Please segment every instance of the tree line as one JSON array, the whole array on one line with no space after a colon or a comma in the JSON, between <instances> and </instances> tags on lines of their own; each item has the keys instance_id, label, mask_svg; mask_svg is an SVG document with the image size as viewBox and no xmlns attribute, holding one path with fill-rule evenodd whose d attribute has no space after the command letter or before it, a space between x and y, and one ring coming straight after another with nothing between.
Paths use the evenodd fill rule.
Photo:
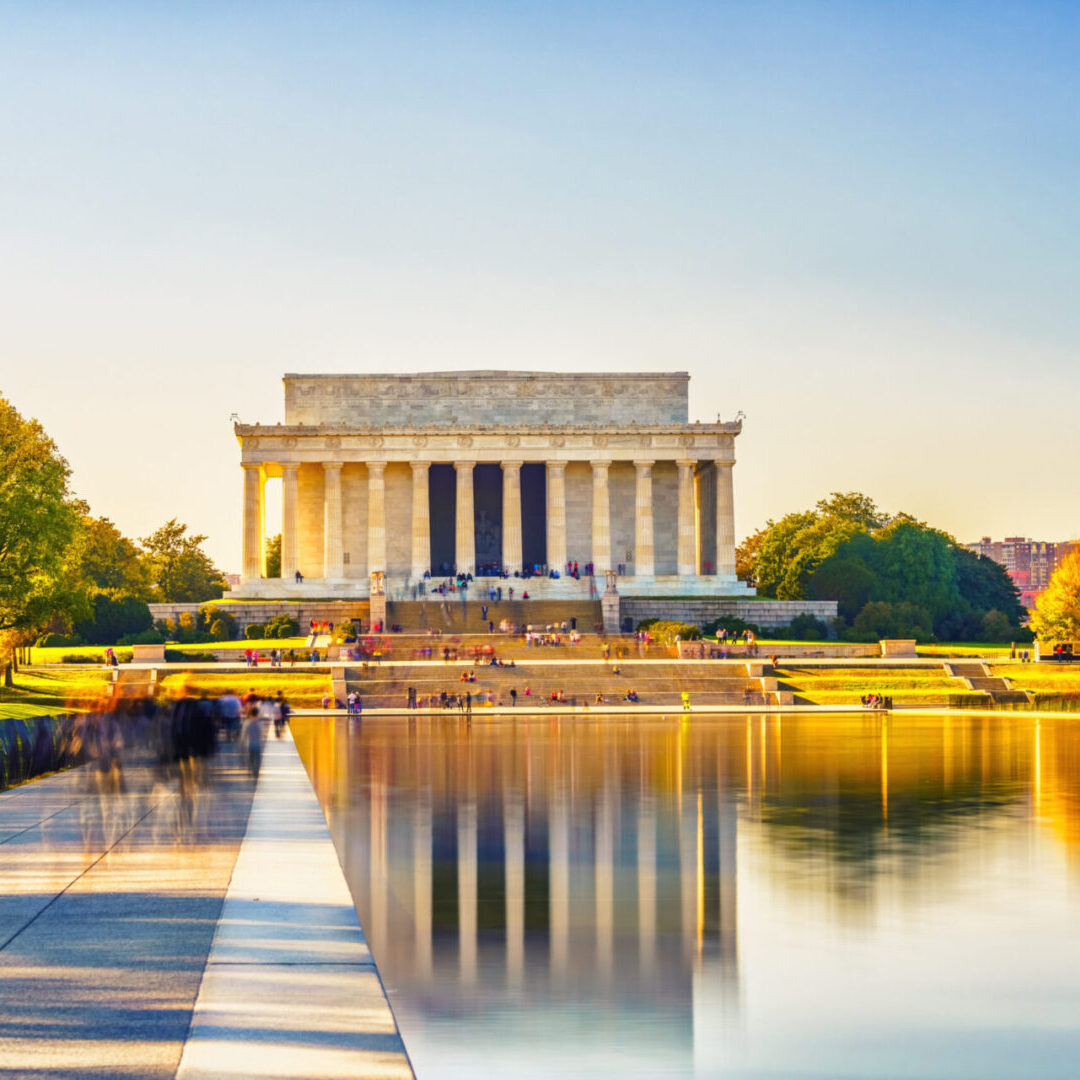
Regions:
<instances>
[{"instance_id":1,"label":"tree line","mask_svg":"<svg viewBox=\"0 0 1080 1080\"><path fill-rule=\"evenodd\" d=\"M738 577L755 585L760 596L786 600L837 600L838 606L837 635L850 640L875 640L888 637L915 638L922 641L994 641L1023 640L1025 612L1016 589L1004 568L989 558L971 552L946 533L905 513L889 514L863 493L833 493L808 510L790 513L749 536L737 550Z\"/></svg>"},{"instance_id":2,"label":"tree line","mask_svg":"<svg viewBox=\"0 0 1080 1080\"><path fill-rule=\"evenodd\" d=\"M158 600L199 602L220 597L226 581L203 549L207 536L190 533L175 517L138 542L125 537L108 518L92 516L88 504L71 491L71 467L37 420L24 418L6 398L0 397L0 637L5 653L47 631L73 634L90 643L115 643L121 636L151 629L148 602Z\"/></svg>"}]
</instances>

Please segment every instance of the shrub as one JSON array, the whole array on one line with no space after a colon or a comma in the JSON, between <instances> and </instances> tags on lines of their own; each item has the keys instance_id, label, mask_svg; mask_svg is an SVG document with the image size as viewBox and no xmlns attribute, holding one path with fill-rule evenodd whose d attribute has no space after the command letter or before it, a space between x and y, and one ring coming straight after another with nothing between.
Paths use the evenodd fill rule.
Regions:
<instances>
[{"instance_id":1,"label":"shrub","mask_svg":"<svg viewBox=\"0 0 1080 1080\"><path fill-rule=\"evenodd\" d=\"M91 644L112 645L125 635L132 635L150 629L153 624L148 605L141 599L129 595L113 596L106 593L99 593L92 598L93 615L88 619L75 623L75 630L82 639Z\"/></svg>"},{"instance_id":2,"label":"shrub","mask_svg":"<svg viewBox=\"0 0 1080 1080\"><path fill-rule=\"evenodd\" d=\"M638 628L647 630L654 640L666 644L672 644L677 636L681 640L695 640L701 637L701 630L695 625L677 621L650 619L640 623Z\"/></svg>"},{"instance_id":3,"label":"shrub","mask_svg":"<svg viewBox=\"0 0 1080 1080\"><path fill-rule=\"evenodd\" d=\"M709 637L713 637L717 635L720 629L726 629L729 635L734 634L738 635L748 630L760 637L763 631L756 625L737 617L730 616L714 619L702 627L702 635Z\"/></svg>"},{"instance_id":4,"label":"shrub","mask_svg":"<svg viewBox=\"0 0 1080 1080\"><path fill-rule=\"evenodd\" d=\"M185 651L177 649L171 649L167 648L165 651L165 660L168 662L190 662L194 663L215 662L217 659L214 653L195 651Z\"/></svg>"},{"instance_id":5,"label":"shrub","mask_svg":"<svg viewBox=\"0 0 1080 1080\"><path fill-rule=\"evenodd\" d=\"M264 624L256 623L251 623L244 628L244 638L247 640L255 640L263 638L266 636L265 632L266 628Z\"/></svg>"},{"instance_id":6,"label":"shrub","mask_svg":"<svg viewBox=\"0 0 1080 1080\"><path fill-rule=\"evenodd\" d=\"M912 638L924 643L933 640L932 621L928 612L910 602L893 603L873 601L866 604L860 611L853 624L851 638L857 641L873 641L885 638Z\"/></svg>"},{"instance_id":7,"label":"shrub","mask_svg":"<svg viewBox=\"0 0 1080 1080\"><path fill-rule=\"evenodd\" d=\"M210 628L210 634L213 639L219 641L232 640L233 634L224 620L219 618L212 621Z\"/></svg>"},{"instance_id":8,"label":"shrub","mask_svg":"<svg viewBox=\"0 0 1080 1080\"><path fill-rule=\"evenodd\" d=\"M294 619L286 615L279 615L270 620L265 626L266 638L286 638L300 635L300 624Z\"/></svg>"},{"instance_id":9,"label":"shrub","mask_svg":"<svg viewBox=\"0 0 1080 1080\"><path fill-rule=\"evenodd\" d=\"M999 643L1009 641L1014 635L1014 630L1006 615L996 609L992 609L983 615L980 640L987 643Z\"/></svg>"},{"instance_id":10,"label":"shrub","mask_svg":"<svg viewBox=\"0 0 1080 1080\"><path fill-rule=\"evenodd\" d=\"M829 627L824 621L808 613L803 613L794 617L786 628L777 628L776 637L783 637L795 641L814 641L827 639L829 635Z\"/></svg>"},{"instance_id":11,"label":"shrub","mask_svg":"<svg viewBox=\"0 0 1080 1080\"><path fill-rule=\"evenodd\" d=\"M237 621L233 615L226 611L220 610L215 605L206 605L200 609L199 613L202 624L209 634L217 640L235 640L239 634ZM218 623L223 625L225 632L225 636L219 638L214 632L213 626Z\"/></svg>"},{"instance_id":12,"label":"shrub","mask_svg":"<svg viewBox=\"0 0 1080 1080\"><path fill-rule=\"evenodd\" d=\"M156 645L165 644L165 637L159 630L151 628L134 634L128 634L119 639L117 644L122 646L139 645Z\"/></svg>"}]
</instances>

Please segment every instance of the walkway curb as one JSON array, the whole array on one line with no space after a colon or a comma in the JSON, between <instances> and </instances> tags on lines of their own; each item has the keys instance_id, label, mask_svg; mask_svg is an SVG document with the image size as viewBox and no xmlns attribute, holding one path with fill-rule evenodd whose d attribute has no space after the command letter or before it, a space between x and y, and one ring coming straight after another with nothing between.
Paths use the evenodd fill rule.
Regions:
<instances>
[{"instance_id":1,"label":"walkway curb","mask_svg":"<svg viewBox=\"0 0 1080 1080\"><path fill-rule=\"evenodd\" d=\"M411 1080L413 1074L390 1006L362 931L324 816L293 742L290 736L268 742L250 816L207 962L177 1076L178 1080L211 1080L242 1077L367 1078Z\"/></svg>"}]
</instances>

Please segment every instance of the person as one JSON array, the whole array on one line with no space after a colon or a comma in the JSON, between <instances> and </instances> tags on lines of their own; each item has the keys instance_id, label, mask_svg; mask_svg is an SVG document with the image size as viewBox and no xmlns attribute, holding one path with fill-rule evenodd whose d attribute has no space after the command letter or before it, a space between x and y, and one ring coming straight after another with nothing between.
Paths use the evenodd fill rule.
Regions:
<instances>
[{"instance_id":1,"label":"person","mask_svg":"<svg viewBox=\"0 0 1080 1080\"><path fill-rule=\"evenodd\" d=\"M483 604L481 609L482 619L487 622L488 616L488 604Z\"/></svg>"},{"instance_id":2,"label":"person","mask_svg":"<svg viewBox=\"0 0 1080 1080\"><path fill-rule=\"evenodd\" d=\"M303 583L303 576L299 569L295 573L295 583L299 584Z\"/></svg>"},{"instance_id":3,"label":"person","mask_svg":"<svg viewBox=\"0 0 1080 1080\"><path fill-rule=\"evenodd\" d=\"M237 742L241 731L241 702L231 689L224 693L219 700L218 705L219 714L225 736L229 741Z\"/></svg>"},{"instance_id":4,"label":"person","mask_svg":"<svg viewBox=\"0 0 1080 1080\"><path fill-rule=\"evenodd\" d=\"M253 780L257 780L260 770L264 737L262 721L257 710L253 710L244 723L240 737L241 748L246 752L249 774Z\"/></svg>"},{"instance_id":5,"label":"person","mask_svg":"<svg viewBox=\"0 0 1080 1080\"><path fill-rule=\"evenodd\" d=\"M277 738L281 738L285 729L288 726L291 709L282 691L279 690L276 699L275 728L275 734Z\"/></svg>"},{"instance_id":6,"label":"person","mask_svg":"<svg viewBox=\"0 0 1080 1080\"><path fill-rule=\"evenodd\" d=\"M471 715L472 709L472 696L471 692L467 692L465 696L465 710L467 714Z\"/></svg>"},{"instance_id":7,"label":"person","mask_svg":"<svg viewBox=\"0 0 1080 1080\"><path fill-rule=\"evenodd\" d=\"M593 702L597 705L601 705L605 704L604 696L602 692L598 691L595 696L595 701Z\"/></svg>"},{"instance_id":8,"label":"person","mask_svg":"<svg viewBox=\"0 0 1080 1080\"><path fill-rule=\"evenodd\" d=\"M509 691L511 702L511 707L516 707L517 695L517 691L515 687L511 687Z\"/></svg>"},{"instance_id":9,"label":"person","mask_svg":"<svg viewBox=\"0 0 1080 1080\"><path fill-rule=\"evenodd\" d=\"M324 711L329 710L330 704L330 695L327 691L322 696L321 702L321 706Z\"/></svg>"},{"instance_id":10,"label":"person","mask_svg":"<svg viewBox=\"0 0 1080 1080\"><path fill-rule=\"evenodd\" d=\"M748 705L751 703L752 695L752 690L748 685L744 689L744 705Z\"/></svg>"},{"instance_id":11,"label":"person","mask_svg":"<svg viewBox=\"0 0 1080 1080\"><path fill-rule=\"evenodd\" d=\"M682 709L685 713L690 711L690 694L684 690L681 695L682 705Z\"/></svg>"}]
</instances>

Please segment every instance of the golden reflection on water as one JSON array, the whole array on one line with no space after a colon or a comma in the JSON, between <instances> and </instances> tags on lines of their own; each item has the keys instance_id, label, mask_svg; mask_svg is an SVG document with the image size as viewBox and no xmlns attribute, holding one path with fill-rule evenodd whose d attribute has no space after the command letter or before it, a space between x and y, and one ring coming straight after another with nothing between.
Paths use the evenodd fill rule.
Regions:
<instances>
[{"instance_id":1,"label":"golden reflection on water","mask_svg":"<svg viewBox=\"0 0 1080 1080\"><path fill-rule=\"evenodd\" d=\"M1075 877L1080 826L1080 744L1072 721L1011 715L914 717L900 715L831 716L760 714L723 718L570 718L545 716L294 721L294 734L331 825L368 939L403 1020L406 1042L423 1043L422 1024L451 1014L459 1026L478 1022L530 1045L529 1019L569 1002L605 1017L600 1033L626 1073L720 1075L714 1055L735 1060L716 1032L741 1023L744 1066L759 1063L751 1031L758 991L745 981L748 949L767 986L776 948L768 939L778 925L818 950L821 939L882 923L905 927L963 917L962 891L981 874L1012 889L1015 835L1042 837L1059 856L1066 877ZM1024 867L1023 874L1055 874L1052 855ZM820 969L844 966L842 948L814 960ZM439 1065L414 1045L409 1048L437 1076ZM532 1046L551 1069L557 1048ZM890 939L886 948L904 953L909 943ZM954 1075L938 1061L930 1075Z\"/></svg>"}]
</instances>

